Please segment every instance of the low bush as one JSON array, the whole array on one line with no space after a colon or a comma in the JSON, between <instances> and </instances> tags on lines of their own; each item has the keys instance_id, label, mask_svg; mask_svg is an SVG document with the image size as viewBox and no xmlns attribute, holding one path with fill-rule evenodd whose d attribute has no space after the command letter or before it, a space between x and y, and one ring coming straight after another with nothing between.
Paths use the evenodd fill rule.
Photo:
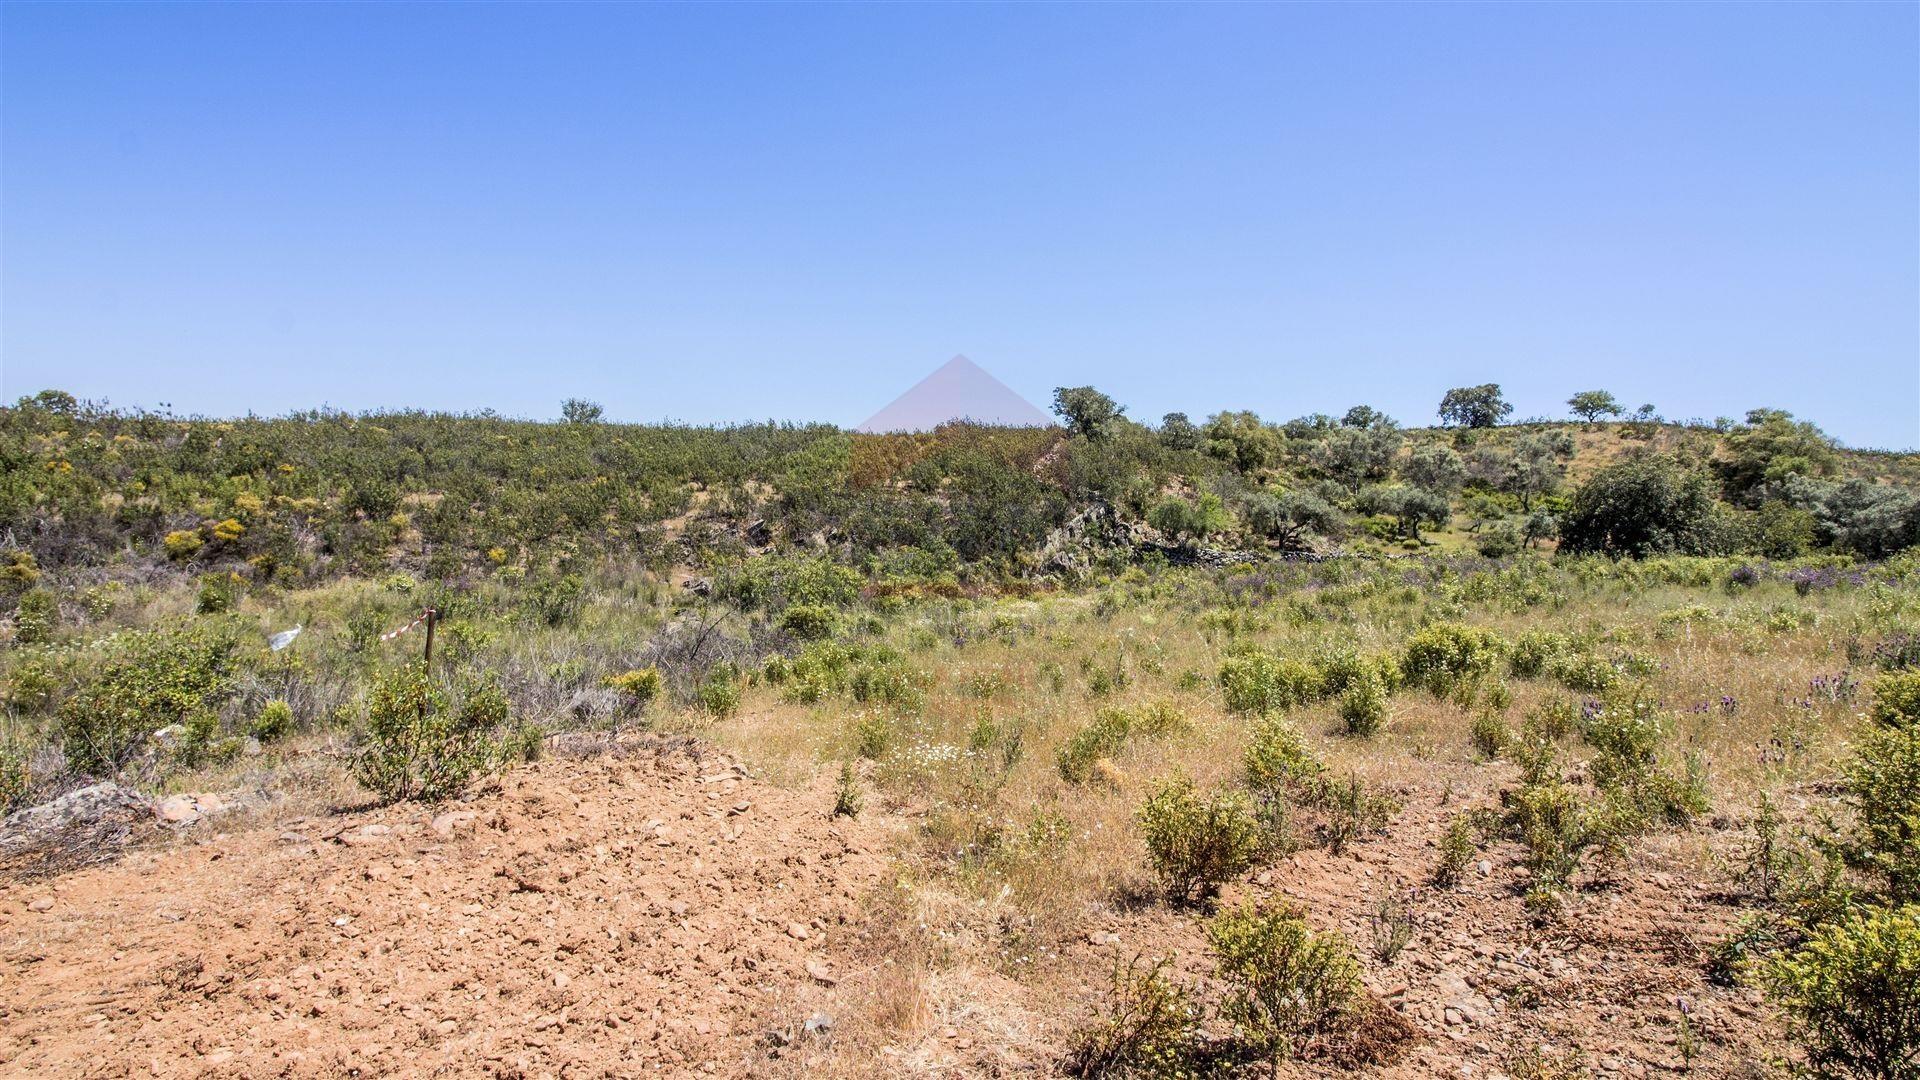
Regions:
<instances>
[{"instance_id":1,"label":"low bush","mask_svg":"<svg viewBox=\"0 0 1920 1080\"><path fill-rule=\"evenodd\" d=\"M19 746L11 742L0 743L0 816L4 816L15 808L25 803L32 789L31 776L26 755Z\"/></svg>"},{"instance_id":2,"label":"low bush","mask_svg":"<svg viewBox=\"0 0 1920 1080\"><path fill-rule=\"evenodd\" d=\"M247 733L262 743L270 742L284 737L292 732L295 726L295 716L291 705L283 699L273 699L266 703L247 726Z\"/></svg>"},{"instance_id":3,"label":"low bush","mask_svg":"<svg viewBox=\"0 0 1920 1080\"><path fill-rule=\"evenodd\" d=\"M1592 841L1589 823L1579 791L1555 776L1542 782L1525 785L1507 794L1509 819L1518 838L1525 848L1524 862L1531 874L1536 889L1552 891L1567 887L1578 867L1581 853Z\"/></svg>"},{"instance_id":4,"label":"low bush","mask_svg":"<svg viewBox=\"0 0 1920 1080\"><path fill-rule=\"evenodd\" d=\"M651 666L612 674L603 678L601 685L619 694L625 706L635 711L643 710L659 696L664 686L664 678L658 668Z\"/></svg>"},{"instance_id":5,"label":"low bush","mask_svg":"<svg viewBox=\"0 0 1920 1080\"><path fill-rule=\"evenodd\" d=\"M1284 717L1267 715L1258 722L1243 757L1244 772L1249 789L1262 795L1283 792L1287 786L1318 777L1325 768L1308 746L1298 728Z\"/></svg>"},{"instance_id":6,"label":"low bush","mask_svg":"<svg viewBox=\"0 0 1920 1080\"><path fill-rule=\"evenodd\" d=\"M737 711L741 700L742 690L738 674L729 663L715 666L696 691L696 701L710 715L717 718L730 717Z\"/></svg>"},{"instance_id":7,"label":"low bush","mask_svg":"<svg viewBox=\"0 0 1920 1080\"><path fill-rule=\"evenodd\" d=\"M1592 779L1601 791L1617 798L1619 808L1640 815L1644 824L1684 825L1708 810L1702 763L1695 755L1686 760L1684 771L1677 772L1661 764L1661 751L1669 732L1660 714L1658 703L1638 693L1615 694L1587 714L1581 734L1596 752L1590 764Z\"/></svg>"},{"instance_id":8,"label":"low bush","mask_svg":"<svg viewBox=\"0 0 1920 1080\"><path fill-rule=\"evenodd\" d=\"M1871 711L1872 720L1881 725L1903 727L1920 726L1920 670L1905 670L1884 673L1876 677L1872 684L1874 699Z\"/></svg>"},{"instance_id":9,"label":"low bush","mask_svg":"<svg viewBox=\"0 0 1920 1080\"><path fill-rule=\"evenodd\" d=\"M1313 664L1319 674L1322 694L1326 696L1339 696L1358 683L1369 680L1376 680L1391 691L1399 685L1401 674L1397 659L1389 653L1365 655L1349 650L1339 650L1319 657Z\"/></svg>"},{"instance_id":10,"label":"low bush","mask_svg":"<svg viewBox=\"0 0 1920 1080\"><path fill-rule=\"evenodd\" d=\"M837 616L833 609L823 605L798 604L789 607L781 613L779 624L782 630L800 640L822 640L832 635L837 622Z\"/></svg>"},{"instance_id":11,"label":"low bush","mask_svg":"<svg viewBox=\"0 0 1920 1080\"><path fill-rule=\"evenodd\" d=\"M1222 1011L1248 1047L1272 1060L1294 1056L1315 1040L1331 1035L1350 1020L1364 1000L1360 966L1347 939L1336 931L1316 934L1299 914L1289 909L1264 910L1246 906L1217 915L1205 927L1220 979L1228 985Z\"/></svg>"},{"instance_id":12,"label":"low bush","mask_svg":"<svg viewBox=\"0 0 1920 1080\"><path fill-rule=\"evenodd\" d=\"M1621 670L1606 659L1590 653L1572 653L1556 657L1549 665L1548 670L1552 677L1572 691L1591 694L1603 694L1613 690L1620 685L1622 678Z\"/></svg>"},{"instance_id":13,"label":"low bush","mask_svg":"<svg viewBox=\"0 0 1920 1080\"><path fill-rule=\"evenodd\" d=\"M586 581L578 574L569 573L540 577L530 583L522 599L523 609L528 619L538 625L550 627L570 626L577 622L586 602Z\"/></svg>"},{"instance_id":14,"label":"low bush","mask_svg":"<svg viewBox=\"0 0 1920 1080\"><path fill-rule=\"evenodd\" d=\"M1228 656L1222 664L1219 680L1227 707L1233 712L1254 713L1288 709L1317 700L1325 690L1320 671L1315 666L1297 660L1277 658L1262 651L1249 649Z\"/></svg>"},{"instance_id":15,"label":"low bush","mask_svg":"<svg viewBox=\"0 0 1920 1080\"><path fill-rule=\"evenodd\" d=\"M103 663L58 707L57 726L69 767L79 773L109 774L124 764L152 732L174 725L205 735L217 730L219 709L233 692L233 654L236 642L231 627L216 623L206 627L172 628L125 632L107 639Z\"/></svg>"},{"instance_id":16,"label":"low bush","mask_svg":"<svg viewBox=\"0 0 1920 1080\"><path fill-rule=\"evenodd\" d=\"M1476 751L1489 760L1498 758L1514 740L1513 732L1504 720L1495 712L1483 711L1477 714L1470 729L1470 739Z\"/></svg>"},{"instance_id":17,"label":"low bush","mask_svg":"<svg viewBox=\"0 0 1920 1080\"><path fill-rule=\"evenodd\" d=\"M1072 735L1060 748L1057 755L1057 768L1062 778L1072 784L1084 784L1095 777L1098 763L1113 758L1124 747L1133 725L1133 718L1126 710L1118 708L1103 708L1097 712L1093 721Z\"/></svg>"},{"instance_id":18,"label":"low bush","mask_svg":"<svg viewBox=\"0 0 1920 1080\"><path fill-rule=\"evenodd\" d=\"M1460 684L1476 682L1493 672L1504 652L1504 642L1494 633L1483 628L1443 622L1430 625L1415 633L1408 641L1400 666L1407 682L1427 689L1437 695L1444 695Z\"/></svg>"},{"instance_id":19,"label":"low bush","mask_svg":"<svg viewBox=\"0 0 1920 1080\"><path fill-rule=\"evenodd\" d=\"M1335 853L1343 852L1348 844L1366 835L1383 829L1400 805L1393 797L1372 790L1355 774L1349 774L1347 782L1320 782L1311 793L1312 801L1326 812L1326 819L1322 829L1324 842Z\"/></svg>"},{"instance_id":20,"label":"low bush","mask_svg":"<svg viewBox=\"0 0 1920 1080\"><path fill-rule=\"evenodd\" d=\"M1852 811L1851 831L1841 838L1837 846L1846 862L1881 877L1891 898L1898 903L1920 902L1920 725L1874 729L1863 738L1843 773L1845 787L1844 800Z\"/></svg>"},{"instance_id":21,"label":"low bush","mask_svg":"<svg viewBox=\"0 0 1920 1080\"><path fill-rule=\"evenodd\" d=\"M431 677L422 663L415 662L393 669L376 680L370 694L354 772L361 783L390 802L411 799L435 801L455 794L498 757L499 747L494 734L508 719L509 707L505 694L495 685L464 682L453 686Z\"/></svg>"},{"instance_id":22,"label":"low bush","mask_svg":"<svg viewBox=\"0 0 1920 1080\"><path fill-rule=\"evenodd\" d=\"M1338 712L1348 735L1367 737L1377 734L1386 722L1389 708L1389 692L1386 684L1377 671L1369 667L1364 669L1353 681L1349 682L1340 698Z\"/></svg>"},{"instance_id":23,"label":"low bush","mask_svg":"<svg viewBox=\"0 0 1920 1080\"><path fill-rule=\"evenodd\" d=\"M1150 863L1170 902L1182 905L1204 900L1216 894L1223 883L1252 866L1262 848L1259 826L1244 795L1228 791L1210 799L1200 796L1190 779L1176 776L1153 793L1137 816L1146 841Z\"/></svg>"},{"instance_id":24,"label":"low bush","mask_svg":"<svg viewBox=\"0 0 1920 1080\"><path fill-rule=\"evenodd\" d=\"M1115 963L1104 1017L1072 1038L1065 1067L1068 1075L1091 1078L1126 1076L1180 1078L1199 1075L1195 1055L1202 1012L1189 991L1174 983L1168 972L1172 960L1164 959L1149 964L1137 956L1124 964Z\"/></svg>"},{"instance_id":25,"label":"low bush","mask_svg":"<svg viewBox=\"0 0 1920 1080\"><path fill-rule=\"evenodd\" d=\"M1523 632L1514 642L1508 661L1511 674L1524 678L1536 678L1549 673L1554 663L1561 658L1572 654L1576 650L1572 641L1567 635L1551 631L1536 629Z\"/></svg>"},{"instance_id":26,"label":"low bush","mask_svg":"<svg viewBox=\"0 0 1920 1080\"><path fill-rule=\"evenodd\" d=\"M1434 873L1435 884L1445 887L1459 883L1478 851L1472 819L1467 814L1456 814L1451 817L1439 843L1440 858Z\"/></svg>"},{"instance_id":27,"label":"low bush","mask_svg":"<svg viewBox=\"0 0 1920 1080\"><path fill-rule=\"evenodd\" d=\"M1761 977L1770 997L1791 1016L1795 1031L1806 1046L1812 1072L1821 1077L1867 1077L1904 1080L1920 1077L1920 905L1860 912L1816 929L1802 946L1769 962Z\"/></svg>"},{"instance_id":28,"label":"low bush","mask_svg":"<svg viewBox=\"0 0 1920 1080\"><path fill-rule=\"evenodd\" d=\"M42 588L33 588L20 595L14 615L14 640L21 644L40 644L50 640L59 622L58 600L52 591Z\"/></svg>"},{"instance_id":29,"label":"low bush","mask_svg":"<svg viewBox=\"0 0 1920 1080\"><path fill-rule=\"evenodd\" d=\"M831 817L857 817L865 804L858 777L851 762L845 762L842 766L835 785L835 799Z\"/></svg>"}]
</instances>

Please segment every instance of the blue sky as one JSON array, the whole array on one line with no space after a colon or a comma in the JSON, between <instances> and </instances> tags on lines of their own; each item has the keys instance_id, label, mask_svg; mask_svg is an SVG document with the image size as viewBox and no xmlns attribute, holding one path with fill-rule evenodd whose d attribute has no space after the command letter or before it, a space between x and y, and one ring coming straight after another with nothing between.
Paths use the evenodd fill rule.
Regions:
<instances>
[{"instance_id":1,"label":"blue sky","mask_svg":"<svg viewBox=\"0 0 1920 1080\"><path fill-rule=\"evenodd\" d=\"M955 352L967 354L1043 407L1054 385L1095 383L1143 417L1249 407L1275 420L1367 401L1410 423L1427 423L1447 386L1498 381L1523 415L1562 415L1570 392L1599 386L1680 419L1787 406L1856 446L1920 445L1920 6L1910 4L1158 5L5 5L0 15L0 394L58 386L88 397L209 414L417 406L553 417L563 396L589 396L619 419L860 421Z\"/></svg>"}]
</instances>

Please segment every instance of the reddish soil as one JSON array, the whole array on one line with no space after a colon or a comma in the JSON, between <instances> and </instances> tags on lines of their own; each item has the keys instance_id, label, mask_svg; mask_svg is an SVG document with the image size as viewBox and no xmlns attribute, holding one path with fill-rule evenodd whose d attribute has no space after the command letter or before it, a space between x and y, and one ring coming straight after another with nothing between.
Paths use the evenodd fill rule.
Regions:
<instances>
[{"instance_id":1,"label":"reddish soil","mask_svg":"<svg viewBox=\"0 0 1920 1080\"><path fill-rule=\"evenodd\" d=\"M375 809L218 835L203 821L187 839L52 880L0 885L0 1073L12 1076L740 1075L831 1035L804 1030L810 1014L831 1011L853 916L888 864L884 822L828 818L828 791L786 791L743 777L728 757L692 746L646 743L588 757L560 757L517 770L463 804Z\"/></svg>"},{"instance_id":2,"label":"reddish soil","mask_svg":"<svg viewBox=\"0 0 1920 1080\"><path fill-rule=\"evenodd\" d=\"M955 897L902 909L899 821L872 807L857 820L829 819L831 777L796 792L744 777L731 758L697 745L642 740L614 751L567 754L518 770L464 802L434 809L400 806L214 832L218 818L116 862L41 881L0 884L0 1075L93 1076L1040 1076L1055 1070L1074 1031L1101 1011L1100 987L1116 959L1173 956L1180 977L1217 1001L1199 917L1157 905L1091 904L1033 924L998 904ZM1611 882L1588 882L1562 919L1539 922L1524 909L1518 846L1494 843L1454 889L1427 885L1447 818L1466 803L1439 770L1409 785L1389 830L1338 854L1306 849L1229 888L1222 902L1296 902L1320 928L1339 928L1366 954L1381 897L1403 894L1415 920L1410 940L1391 961L1367 955L1368 986L1407 1021L1391 1061L1366 1070L1380 1076L1755 1076L1786 1051L1779 1026L1752 991L1709 985L1701 952L1739 913L1701 868L1696 835L1647 837ZM1338 1075L1332 1062L1289 1064L1287 1075ZM1484 806L1498 785L1486 774L1468 782Z\"/></svg>"}]
</instances>

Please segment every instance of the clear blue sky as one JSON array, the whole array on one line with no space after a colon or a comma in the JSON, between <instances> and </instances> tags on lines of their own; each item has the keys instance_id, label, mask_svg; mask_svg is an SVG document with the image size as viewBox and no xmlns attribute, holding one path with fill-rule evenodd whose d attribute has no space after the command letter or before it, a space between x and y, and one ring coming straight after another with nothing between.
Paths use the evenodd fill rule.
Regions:
<instances>
[{"instance_id":1,"label":"clear blue sky","mask_svg":"<svg viewBox=\"0 0 1920 1080\"><path fill-rule=\"evenodd\" d=\"M1247 407L1276 420L1364 401L1424 424L1447 386L1497 380L1523 414L1562 415L1570 392L1599 386L1680 419L1786 406L1857 446L1920 445L1920 7L1913 4L1602 4L1303 6L885 6L139 5L7 3L0 15L0 394L58 386L85 396L207 414L416 406L553 417L562 396L599 399L613 418L861 420L952 354L966 353L1043 407L1054 385L1095 383L1145 418Z\"/></svg>"}]
</instances>

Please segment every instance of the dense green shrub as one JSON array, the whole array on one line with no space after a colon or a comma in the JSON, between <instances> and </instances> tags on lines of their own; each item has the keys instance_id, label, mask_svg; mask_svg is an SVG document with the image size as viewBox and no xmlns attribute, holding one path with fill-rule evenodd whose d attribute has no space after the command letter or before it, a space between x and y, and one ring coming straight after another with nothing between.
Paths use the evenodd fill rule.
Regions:
<instances>
[{"instance_id":1,"label":"dense green shrub","mask_svg":"<svg viewBox=\"0 0 1920 1080\"><path fill-rule=\"evenodd\" d=\"M1185 904L1212 897L1223 883L1251 866L1261 851L1259 828L1244 794L1229 791L1208 799L1197 793L1190 779L1178 776L1155 790L1137 816L1147 844L1150 863L1171 902Z\"/></svg>"},{"instance_id":2,"label":"dense green shrub","mask_svg":"<svg viewBox=\"0 0 1920 1080\"><path fill-rule=\"evenodd\" d=\"M1221 913L1208 922L1206 932L1220 978L1228 987L1222 1011L1248 1046L1271 1059L1292 1056L1307 1043L1330 1034L1351 1020L1364 999L1360 966L1349 943L1337 930L1316 934L1299 914L1289 909L1264 910L1244 907Z\"/></svg>"},{"instance_id":3,"label":"dense green shrub","mask_svg":"<svg viewBox=\"0 0 1920 1080\"><path fill-rule=\"evenodd\" d=\"M523 600L528 616L538 624L550 627L568 626L575 623L586 602L586 583L579 574L569 573L542 577L530 583Z\"/></svg>"},{"instance_id":4,"label":"dense green shrub","mask_svg":"<svg viewBox=\"0 0 1920 1080\"><path fill-rule=\"evenodd\" d=\"M1249 789L1264 795L1281 792L1290 785L1313 779L1324 771L1324 767L1308 746L1297 727L1284 717L1270 714L1258 720L1242 760Z\"/></svg>"},{"instance_id":5,"label":"dense green shrub","mask_svg":"<svg viewBox=\"0 0 1920 1080\"><path fill-rule=\"evenodd\" d=\"M1812 1072L1823 1077L1869 1077L1884 1080L1913 1080L1920 1075L1920 904L1860 912L1816 929L1802 947L1776 958L1763 969L1763 981L1771 998L1787 1012L1807 1049Z\"/></svg>"},{"instance_id":6,"label":"dense green shrub","mask_svg":"<svg viewBox=\"0 0 1920 1080\"><path fill-rule=\"evenodd\" d=\"M1871 712L1872 718L1881 725L1906 727L1920 726L1920 670L1888 671L1876 677L1872 685L1874 700Z\"/></svg>"},{"instance_id":7,"label":"dense green shrub","mask_svg":"<svg viewBox=\"0 0 1920 1080\"><path fill-rule=\"evenodd\" d=\"M731 564L723 569L715 584L715 594L745 609L779 611L794 606L834 609L847 606L857 600L862 581L859 573L849 567L818 556L766 555Z\"/></svg>"},{"instance_id":8,"label":"dense green shrub","mask_svg":"<svg viewBox=\"0 0 1920 1080\"><path fill-rule=\"evenodd\" d=\"M26 755L16 743L0 741L0 817L5 815L26 801L32 789L31 777Z\"/></svg>"},{"instance_id":9,"label":"dense green shrub","mask_svg":"<svg viewBox=\"0 0 1920 1080\"><path fill-rule=\"evenodd\" d=\"M1701 759L1689 756L1681 773L1662 765L1661 754L1668 736L1668 726L1660 714L1658 704L1635 692L1612 694L1585 718L1582 735L1596 752L1589 766L1595 786L1617 799L1613 809L1637 817L1643 823L1685 824L1708 810Z\"/></svg>"},{"instance_id":10,"label":"dense green shrub","mask_svg":"<svg viewBox=\"0 0 1920 1080\"><path fill-rule=\"evenodd\" d=\"M1400 667L1407 682L1427 689L1436 694L1444 695L1459 685L1474 683L1492 673L1504 653L1504 642L1493 632L1484 628L1442 622L1430 625L1416 632L1407 642Z\"/></svg>"},{"instance_id":11,"label":"dense green shrub","mask_svg":"<svg viewBox=\"0 0 1920 1080\"><path fill-rule=\"evenodd\" d=\"M602 685L617 692L628 707L635 710L643 710L659 696L664 686L664 678L658 668L650 666L607 675L603 678Z\"/></svg>"},{"instance_id":12,"label":"dense green shrub","mask_svg":"<svg viewBox=\"0 0 1920 1080\"><path fill-rule=\"evenodd\" d=\"M56 596L49 589L35 588L27 591L20 596L14 616L14 639L21 644L37 644L49 641L58 623L59 610Z\"/></svg>"},{"instance_id":13,"label":"dense green shrub","mask_svg":"<svg viewBox=\"0 0 1920 1080\"><path fill-rule=\"evenodd\" d=\"M201 614L216 614L231 611L236 607L243 593L242 583L238 575L231 572L217 572L202 575L196 599L196 611Z\"/></svg>"},{"instance_id":14,"label":"dense green shrub","mask_svg":"<svg viewBox=\"0 0 1920 1080\"><path fill-rule=\"evenodd\" d=\"M1584 809L1584 801L1577 790L1556 776L1521 787L1508 794L1508 813L1518 838L1525 848L1524 861L1533 878L1536 889L1556 890L1567 886L1578 868L1581 854L1593 841L1590 821Z\"/></svg>"},{"instance_id":15,"label":"dense green shrub","mask_svg":"<svg viewBox=\"0 0 1920 1080\"><path fill-rule=\"evenodd\" d=\"M1477 852L1473 822L1468 814L1458 813L1451 817L1439 843L1440 858L1434 873L1434 883L1443 887L1458 884Z\"/></svg>"},{"instance_id":16,"label":"dense green shrub","mask_svg":"<svg viewBox=\"0 0 1920 1080\"><path fill-rule=\"evenodd\" d=\"M1223 662L1219 675L1219 680L1227 707L1234 712L1251 713L1288 709L1317 700L1325 690L1319 669L1312 665L1297 660L1277 658L1257 649L1247 649L1228 656Z\"/></svg>"},{"instance_id":17,"label":"dense green shrub","mask_svg":"<svg viewBox=\"0 0 1920 1080\"><path fill-rule=\"evenodd\" d=\"M1338 712L1348 734L1359 737L1368 737L1377 733L1386 722L1389 705L1389 693L1385 682L1373 668L1366 668L1360 677L1348 683L1340 698Z\"/></svg>"},{"instance_id":18,"label":"dense green shrub","mask_svg":"<svg viewBox=\"0 0 1920 1080\"><path fill-rule=\"evenodd\" d=\"M1603 658L1589 653L1568 653L1553 658L1548 668L1551 675L1569 689L1588 694L1604 694L1618 686L1623 678L1620 669Z\"/></svg>"},{"instance_id":19,"label":"dense green shrub","mask_svg":"<svg viewBox=\"0 0 1920 1080\"><path fill-rule=\"evenodd\" d=\"M267 701L247 726L247 733L261 742L271 742L292 733L295 726L295 715L290 703L278 698Z\"/></svg>"},{"instance_id":20,"label":"dense green shrub","mask_svg":"<svg viewBox=\"0 0 1920 1080\"><path fill-rule=\"evenodd\" d=\"M717 718L730 717L737 711L741 700L742 690L738 674L729 663L713 668L697 689L695 696L698 703L709 714Z\"/></svg>"},{"instance_id":21,"label":"dense green shrub","mask_svg":"<svg viewBox=\"0 0 1920 1080\"><path fill-rule=\"evenodd\" d=\"M1398 687L1401 675L1398 659L1390 653L1364 655L1348 648L1326 653L1316 658L1313 665L1319 674L1320 691L1324 696L1338 697L1358 682L1377 681L1389 691Z\"/></svg>"},{"instance_id":22,"label":"dense green shrub","mask_svg":"<svg viewBox=\"0 0 1920 1080\"><path fill-rule=\"evenodd\" d=\"M509 705L504 693L495 685L462 681L454 686L430 676L423 663L413 662L392 669L376 679L369 696L353 772L362 784L389 801L412 799L439 800L457 793L495 759L499 748L494 735L508 719Z\"/></svg>"},{"instance_id":23,"label":"dense green shrub","mask_svg":"<svg viewBox=\"0 0 1920 1080\"><path fill-rule=\"evenodd\" d=\"M1535 678L1547 673L1557 660L1574 652L1573 641L1566 635L1549 630L1533 629L1524 632L1515 639L1509 657L1509 669L1514 675L1525 678Z\"/></svg>"},{"instance_id":24,"label":"dense green shrub","mask_svg":"<svg viewBox=\"0 0 1920 1080\"><path fill-rule=\"evenodd\" d=\"M811 641L827 638L833 633L837 620L834 610L823 605L800 604L789 606L781 615L779 624L785 632L798 639Z\"/></svg>"},{"instance_id":25,"label":"dense green shrub","mask_svg":"<svg viewBox=\"0 0 1920 1080\"><path fill-rule=\"evenodd\" d=\"M1057 768L1063 779L1074 784L1083 784L1094 778L1098 763L1116 756L1124 746L1133 726L1133 718L1126 710L1118 708L1102 708L1087 726L1074 733L1060 748L1057 755Z\"/></svg>"},{"instance_id":26,"label":"dense green shrub","mask_svg":"<svg viewBox=\"0 0 1920 1080\"><path fill-rule=\"evenodd\" d=\"M1500 757L1514 740L1514 733L1497 712L1483 711L1476 714L1469 733L1472 745L1482 756L1490 760Z\"/></svg>"},{"instance_id":27,"label":"dense green shrub","mask_svg":"<svg viewBox=\"0 0 1920 1080\"><path fill-rule=\"evenodd\" d=\"M1905 903L1920 901L1920 725L1872 729L1862 740L1844 771L1845 799L1852 811L1852 831L1841 844L1848 862L1882 876L1894 901Z\"/></svg>"},{"instance_id":28,"label":"dense green shrub","mask_svg":"<svg viewBox=\"0 0 1920 1080\"><path fill-rule=\"evenodd\" d=\"M57 727L70 770L100 774L117 771L152 732L175 724L204 735L218 727L218 711L233 691L233 654L235 643L231 627L218 623L207 627L125 631L108 639L100 666L58 708Z\"/></svg>"},{"instance_id":29,"label":"dense green shrub","mask_svg":"<svg viewBox=\"0 0 1920 1080\"><path fill-rule=\"evenodd\" d=\"M1594 472L1575 492L1560 525L1562 551L1572 554L1594 553L1637 558L1670 553L1701 555L1726 553L1730 546L1726 518L1714 498L1711 482L1704 475L1686 470L1670 457L1649 455L1632 457Z\"/></svg>"}]
</instances>

